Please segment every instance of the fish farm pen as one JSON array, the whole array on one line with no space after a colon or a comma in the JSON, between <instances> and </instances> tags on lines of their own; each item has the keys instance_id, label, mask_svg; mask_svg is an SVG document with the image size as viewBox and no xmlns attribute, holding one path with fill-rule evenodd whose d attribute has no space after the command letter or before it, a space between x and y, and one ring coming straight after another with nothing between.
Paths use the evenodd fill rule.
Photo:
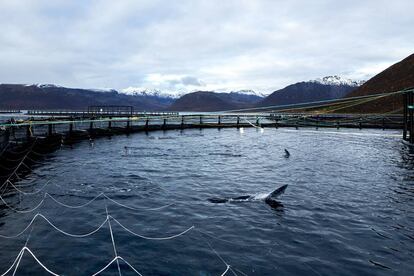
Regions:
<instances>
[{"instance_id":1,"label":"fish farm pen","mask_svg":"<svg viewBox=\"0 0 414 276\"><path fill-rule=\"evenodd\" d=\"M248 113L256 109L251 109L223 112L214 112L199 114L194 113L186 115L175 112L136 112L132 106L89 106L87 110L78 111L70 110L31 110L18 117L13 117L13 113L17 113L21 110L11 110L11 118L0 122L0 165L2 165L3 175L8 175L7 164L3 157L12 152L26 152L28 147L33 147L35 152L43 152L52 151L63 144L72 144L82 140L115 135L142 132L210 128L245 128L250 127L259 129L268 128L291 127L298 129L302 127L322 128L358 128L399 129L403 130L403 140L413 144L414 138L411 131L414 127L414 88L384 94L379 94L336 100L331 100L272 107L267 107L260 112ZM339 110L386 97L392 95L402 95L404 102L403 113L401 114L396 111L383 114L345 114L335 113ZM329 111L299 112L314 107L330 108Z\"/></svg>"},{"instance_id":2,"label":"fish farm pen","mask_svg":"<svg viewBox=\"0 0 414 276\"><path fill-rule=\"evenodd\" d=\"M101 137L110 137L116 135L127 135L140 132L165 131L175 130L182 131L186 129L256 128L259 132L266 128L272 128L274 133L278 133L277 128L293 128L290 133L301 138L301 132L293 129L308 128L316 129L323 128L351 128L360 129L367 128L403 130L403 138L407 140L414 139L411 133L413 127L414 105L412 92L403 94L405 99L404 114L315 114L303 112L269 112L251 113L239 112L229 113L221 112L201 114L190 114L186 115L175 112L135 112L132 107L122 106L92 106L86 111L55 110L51 111L30 111L20 116L11 116L0 122L0 189L5 197L15 189L20 193L20 187L17 183L31 174L36 176L36 170L46 160L50 160L50 153L57 151L64 145L70 145L83 141L90 141L92 146L94 140ZM183 235L191 231L198 233L194 225L189 225L176 234L159 238L147 238L132 231L109 214L106 206L106 218L98 229L86 234L69 234L54 226L41 213L37 213L26 228L27 230L38 216L65 236L78 237L86 237L96 232L104 225L108 225L112 244L115 249L115 242L112 231L111 223L121 227L130 234L146 239L170 240ZM58 197L53 194L45 193L44 197L37 206L28 210L19 209L18 212L31 212L42 206L47 198L64 207L71 209L81 208L100 199L131 210L139 210L122 203L104 193L99 194L81 205L68 205L59 201ZM115 250L113 260L97 273L102 272L113 263L117 264L119 273L121 270L119 262L136 271L126 260L121 257ZM16 258L10 269L17 269L25 251L36 257L25 245ZM226 263L226 268L221 275L226 274L232 268ZM42 188L28 194L34 194L46 187L47 181ZM166 204L153 210L157 210L173 204ZM125 145L126 155L128 155L128 149ZM277 140L276 136L270 140ZM13 236L2 236L8 238Z\"/></svg>"},{"instance_id":3,"label":"fish farm pen","mask_svg":"<svg viewBox=\"0 0 414 276\"><path fill-rule=\"evenodd\" d=\"M214 114L192 115L181 115L169 113L160 113L140 116L111 113L100 114L96 112L86 113L76 116L68 116L50 117L44 114L52 114L48 112L42 113L38 112L35 114L42 114L42 117L30 117L20 120L10 119L0 124L0 152L2 157L10 152L25 152L28 146L36 142L33 146L35 151L44 152L56 149L62 144L72 144L82 140L94 139L100 137L139 132L211 128L266 128L293 127L297 129L303 127L312 127L316 129L320 127L339 128L360 128L403 129L404 123L404 117L400 115L343 115L337 114L315 115L278 113L258 114ZM4 170L5 160L0 159L1 169ZM7 169L1 175L7 175Z\"/></svg>"}]
</instances>

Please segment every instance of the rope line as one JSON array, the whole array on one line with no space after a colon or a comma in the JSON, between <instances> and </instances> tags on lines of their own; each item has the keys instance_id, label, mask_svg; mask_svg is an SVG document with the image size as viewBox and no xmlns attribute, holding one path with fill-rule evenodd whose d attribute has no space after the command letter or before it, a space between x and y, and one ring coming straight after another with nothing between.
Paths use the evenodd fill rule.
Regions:
<instances>
[{"instance_id":1,"label":"rope line","mask_svg":"<svg viewBox=\"0 0 414 276\"><path fill-rule=\"evenodd\" d=\"M107 222L108 218L105 219L97 228L90 232L85 234L72 234L60 229L56 226L48 219L43 215L41 213L37 213L32 219L28 225L19 233L18 234L9 236L0 234L0 238L11 239L17 238L18 237L24 234L33 224L38 217L40 217L43 219L51 226L56 230L64 235L76 238L80 238L87 237L95 233L101 229L105 224Z\"/></svg>"},{"instance_id":2,"label":"rope line","mask_svg":"<svg viewBox=\"0 0 414 276\"><path fill-rule=\"evenodd\" d=\"M60 275L56 273L47 268L35 255L27 246L24 246L21 250L20 252L13 263L2 275L3 276L4 276L10 272L12 268L16 265L16 263L20 264L20 260L23 256L25 252L28 252L33 258L44 270L50 274L57 276L59 276ZM16 269L17 271L17 266Z\"/></svg>"},{"instance_id":3,"label":"rope line","mask_svg":"<svg viewBox=\"0 0 414 276\"><path fill-rule=\"evenodd\" d=\"M110 218L108 210L106 203L106 199L105 201L105 207L107 216L107 220L109 228L111 238L112 246L113 244L114 255L115 259L116 259L118 271L119 272L119 276L122 276L121 270L120 268L119 259L116 258L118 256L116 247L113 233L112 228L110 221Z\"/></svg>"},{"instance_id":4,"label":"rope line","mask_svg":"<svg viewBox=\"0 0 414 276\"><path fill-rule=\"evenodd\" d=\"M27 195L34 195L39 193L43 191L45 187L49 184L51 180L49 180L39 189L34 192L25 192L16 187L13 183L8 180L7 180L10 185L17 191L22 194Z\"/></svg>"},{"instance_id":5,"label":"rope line","mask_svg":"<svg viewBox=\"0 0 414 276\"><path fill-rule=\"evenodd\" d=\"M137 271L132 265L123 258L120 256L116 256L115 258L110 261L110 262L97 272L92 275L93 276L94 276L98 275L104 271L109 267L116 261L121 260L127 265L137 274L141 276L143 275Z\"/></svg>"},{"instance_id":6,"label":"rope line","mask_svg":"<svg viewBox=\"0 0 414 276\"><path fill-rule=\"evenodd\" d=\"M122 228L126 231L135 236L139 237L143 239L150 240L168 240L176 238L181 236L185 234L195 228L195 226L194 225L190 227L182 232L171 236L165 237L150 237L141 235L134 232L126 227L122 224L116 219L111 216L108 216L112 219Z\"/></svg>"},{"instance_id":7,"label":"rope line","mask_svg":"<svg viewBox=\"0 0 414 276\"><path fill-rule=\"evenodd\" d=\"M82 238L90 236L97 232L111 219L115 222L122 228L129 233L140 238L148 240L168 240L176 238L181 236L185 234L191 230L195 228L195 226L191 226L191 227L185 230L180 233L170 236L162 237L150 237L139 234L131 230L125 226L112 216L107 215L104 221L95 229L87 233L83 234L75 234L67 232L61 229L54 224L47 218L41 213L37 213L32 219L28 225L20 232L18 234L14 235L7 236L7 235L0 234L0 238L11 239L17 238L24 234L34 223L38 217L42 218L44 220L52 227L57 231L67 236L75 238Z\"/></svg>"},{"instance_id":8,"label":"rope line","mask_svg":"<svg viewBox=\"0 0 414 276\"><path fill-rule=\"evenodd\" d=\"M31 209L27 210L19 210L13 207L6 202L2 196L0 196L0 200L4 203L6 207L17 213L21 213L25 214L26 213L30 213L35 211L39 208L44 204L44 197L36 206Z\"/></svg>"}]
</instances>

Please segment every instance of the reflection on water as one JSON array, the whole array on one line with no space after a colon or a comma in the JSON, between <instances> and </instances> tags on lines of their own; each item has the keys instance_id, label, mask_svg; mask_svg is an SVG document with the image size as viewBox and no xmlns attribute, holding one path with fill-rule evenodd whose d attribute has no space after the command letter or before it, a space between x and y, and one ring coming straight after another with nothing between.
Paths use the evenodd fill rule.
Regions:
<instances>
[{"instance_id":1,"label":"reflection on water","mask_svg":"<svg viewBox=\"0 0 414 276\"><path fill-rule=\"evenodd\" d=\"M15 185L22 192L10 190L0 205L0 236L15 235L24 230L38 212L62 231L78 234L88 233L103 224L95 233L81 238L69 237L56 230L42 218L37 218L23 234L14 239L1 237L0 272L6 271L18 256L22 247L26 245L46 267L57 273L68 275L90 275L104 267L114 258L115 252L144 275L220 275L226 271L230 275L411 275L414 270L414 153L401 143L400 132L379 130L265 129L212 129L156 132L93 140L93 147L87 142L65 148L50 155L34 172ZM285 184L289 185L285 194L269 205L263 200L215 203L208 198L234 198L243 195L265 195ZM43 268L26 251L19 264L17 275L44 274ZM132 268L121 260L120 267L123 275L135 274ZM119 273L116 261L105 270L109 274ZM148 237L175 237L170 239L148 239ZM104 221L110 215L111 227ZM290 156L286 159L284 149L289 150ZM28 212L41 202L37 210Z\"/></svg>"}]
</instances>

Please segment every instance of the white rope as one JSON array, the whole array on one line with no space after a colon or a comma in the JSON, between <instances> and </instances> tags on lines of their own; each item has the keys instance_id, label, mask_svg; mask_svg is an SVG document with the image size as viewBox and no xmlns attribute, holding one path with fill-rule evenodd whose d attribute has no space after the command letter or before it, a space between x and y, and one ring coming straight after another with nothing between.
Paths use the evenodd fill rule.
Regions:
<instances>
[{"instance_id":1,"label":"white rope","mask_svg":"<svg viewBox=\"0 0 414 276\"><path fill-rule=\"evenodd\" d=\"M27 210L19 210L13 207L6 202L2 196L0 196L0 200L4 203L6 207L14 211L14 212L21 213L30 213L35 211L39 208L44 204L44 197L39 203L39 204L31 209Z\"/></svg>"},{"instance_id":2,"label":"white rope","mask_svg":"<svg viewBox=\"0 0 414 276\"><path fill-rule=\"evenodd\" d=\"M116 256L115 258L110 261L110 262L97 272L92 275L93 276L95 276L101 273L107 269L112 263L118 260L121 260L127 265L137 274L141 276L143 275L135 269L132 265L123 258L119 256Z\"/></svg>"},{"instance_id":3,"label":"white rope","mask_svg":"<svg viewBox=\"0 0 414 276\"><path fill-rule=\"evenodd\" d=\"M26 251L30 254L41 267L50 274L57 276L59 276L59 274L57 274L52 271L45 266L34 254L27 246L24 246L18 255L13 263L2 275L3 276L4 276L9 273L14 266L18 263L23 256Z\"/></svg>"},{"instance_id":4,"label":"white rope","mask_svg":"<svg viewBox=\"0 0 414 276\"><path fill-rule=\"evenodd\" d=\"M21 254L19 259L15 267L13 274L13 276L15 276L15 275L20 264L21 260L23 256L23 254ZM29 240L33 231L34 227L31 227L31 229L26 240L24 247L27 247L28 243Z\"/></svg>"},{"instance_id":5,"label":"white rope","mask_svg":"<svg viewBox=\"0 0 414 276\"><path fill-rule=\"evenodd\" d=\"M21 256L24 250L24 248L22 248L12 264L1 276L4 276L8 274L13 268L16 264L21 258Z\"/></svg>"},{"instance_id":6,"label":"white rope","mask_svg":"<svg viewBox=\"0 0 414 276\"><path fill-rule=\"evenodd\" d=\"M167 240L176 238L183 235L191 230L195 228L195 226L194 225L190 227L184 231L180 233L171 236L165 237L149 237L138 234L129 229L123 225L117 220L111 216L109 217L112 219L120 226L126 231L133 235L144 239L151 240Z\"/></svg>"},{"instance_id":7,"label":"white rope","mask_svg":"<svg viewBox=\"0 0 414 276\"><path fill-rule=\"evenodd\" d=\"M81 208L87 206L96 200L101 197L103 197L107 199L117 205L131 210L138 211L151 211L160 210L164 208L166 208L172 205L174 205L174 203L168 204L160 207L152 208L138 208L125 205L111 198L105 194L101 193L96 196L92 199L84 204L76 206L72 205L69 205L61 202L54 197L48 193L46 193L48 197L49 197L58 204L64 207L69 208L76 209Z\"/></svg>"},{"instance_id":8,"label":"white rope","mask_svg":"<svg viewBox=\"0 0 414 276\"><path fill-rule=\"evenodd\" d=\"M113 245L114 255L116 259L119 275L122 276L121 270L120 267L119 261L116 257L118 256L115 243L114 237L111 224L110 222L110 218L106 203L106 199L105 201L105 205L107 217L107 221L109 226L110 233L112 245Z\"/></svg>"},{"instance_id":9,"label":"white rope","mask_svg":"<svg viewBox=\"0 0 414 276\"><path fill-rule=\"evenodd\" d=\"M120 203L110 198L103 193L99 194L92 199L85 203L80 205L69 205L59 201L54 197L48 193L45 193L44 197L36 206L31 209L27 210L18 210L11 206L6 202L2 196L0 196L0 200L4 203L6 207L18 213L29 213L35 211L42 206L45 202L46 196L53 200L57 204L70 209L77 209L85 207L89 205L98 199L98 198L103 197L120 206L131 210L138 211L151 211L160 210L164 208L168 207L174 204L174 203L155 208L137 208L128 206ZM48 183L43 186L41 190L31 193L27 193L23 192L10 182L10 183L16 191L23 193L21 194L31 195L39 193Z\"/></svg>"},{"instance_id":10,"label":"white rope","mask_svg":"<svg viewBox=\"0 0 414 276\"><path fill-rule=\"evenodd\" d=\"M230 266L231 265L227 265L227 267L225 271L220 275L223 276L226 274L227 274L228 270L229 272Z\"/></svg>"},{"instance_id":11,"label":"white rope","mask_svg":"<svg viewBox=\"0 0 414 276\"><path fill-rule=\"evenodd\" d=\"M8 180L7 180L12 187L20 193L26 195L32 195L37 194L43 191L45 187L49 184L51 180L49 180L39 189L34 192L25 192L16 187L13 183Z\"/></svg>"},{"instance_id":12,"label":"white rope","mask_svg":"<svg viewBox=\"0 0 414 276\"><path fill-rule=\"evenodd\" d=\"M44 194L53 200L53 201L62 206L68 208L73 209L77 209L85 207L89 205L99 198L100 197L104 195L105 194L101 193L92 199L85 203L80 205L68 205L59 201L51 195L48 193Z\"/></svg>"},{"instance_id":13,"label":"white rope","mask_svg":"<svg viewBox=\"0 0 414 276\"><path fill-rule=\"evenodd\" d=\"M82 238L90 236L97 232L105 225L108 220L108 218L107 218L103 221L99 227L92 231L88 233L84 234L72 234L64 231L57 227L47 219L47 218L40 214L40 216L44 219L56 230L64 235L76 238Z\"/></svg>"},{"instance_id":14,"label":"white rope","mask_svg":"<svg viewBox=\"0 0 414 276\"><path fill-rule=\"evenodd\" d=\"M38 217L42 218L51 226L57 231L67 236L73 237L76 238L82 238L87 237L92 235L101 229L105 224L108 220L108 216L99 226L99 227L92 231L88 233L84 234L75 234L69 233L63 230L62 230L56 226L51 222L43 215L39 213L37 213L32 219L28 225L19 233L15 235L8 236L0 234L0 238L11 239L17 238L26 232Z\"/></svg>"},{"instance_id":15,"label":"white rope","mask_svg":"<svg viewBox=\"0 0 414 276\"><path fill-rule=\"evenodd\" d=\"M214 253L215 253L215 255L219 257L219 259L226 265L226 269L221 275L221 276L225 275L230 269L235 275L235 273L231 268L231 267L220 255L211 245L207 240L206 242Z\"/></svg>"},{"instance_id":16,"label":"white rope","mask_svg":"<svg viewBox=\"0 0 414 276\"><path fill-rule=\"evenodd\" d=\"M9 181L12 175L16 174L21 165L24 165L30 169L28 166L24 164L24 161L28 156L30 152L33 148L36 142L37 142L37 137L35 140L29 148L28 151L23 157L20 161L18 165L15 167L13 171L3 184L0 186L2 187Z\"/></svg>"}]
</instances>

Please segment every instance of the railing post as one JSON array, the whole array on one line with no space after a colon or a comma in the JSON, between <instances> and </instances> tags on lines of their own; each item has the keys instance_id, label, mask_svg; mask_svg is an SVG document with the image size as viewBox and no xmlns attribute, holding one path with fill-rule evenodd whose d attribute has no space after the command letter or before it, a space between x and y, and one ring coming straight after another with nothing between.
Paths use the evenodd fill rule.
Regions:
<instances>
[{"instance_id":1,"label":"railing post","mask_svg":"<svg viewBox=\"0 0 414 276\"><path fill-rule=\"evenodd\" d=\"M184 115L182 115L181 118L181 128L184 128Z\"/></svg>"},{"instance_id":2,"label":"railing post","mask_svg":"<svg viewBox=\"0 0 414 276\"><path fill-rule=\"evenodd\" d=\"M26 127L26 138L29 140L30 139L32 135L30 127L32 126L28 125Z\"/></svg>"},{"instance_id":3,"label":"railing post","mask_svg":"<svg viewBox=\"0 0 414 276\"><path fill-rule=\"evenodd\" d=\"M409 118L410 126L409 130L410 142L412 145L414 142L414 137L413 133L414 127L414 111L413 107L414 103L413 98L413 93L411 92L409 92Z\"/></svg>"},{"instance_id":4,"label":"railing post","mask_svg":"<svg viewBox=\"0 0 414 276\"><path fill-rule=\"evenodd\" d=\"M69 135L72 136L73 132L73 119L72 116L70 120L72 121L69 123Z\"/></svg>"},{"instance_id":5,"label":"railing post","mask_svg":"<svg viewBox=\"0 0 414 276\"><path fill-rule=\"evenodd\" d=\"M240 122L240 118L241 117L237 116L237 128L239 128Z\"/></svg>"},{"instance_id":6,"label":"railing post","mask_svg":"<svg viewBox=\"0 0 414 276\"><path fill-rule=\"evenodd\" d=\"M48 124L48 136L52 136L53 132L53 125L52 124Z\"/></svg>"},{"instance_id":7,"label":"railing post","mask_svg":"<svg viewBox=\"0 0 414 276\"><path fill-rule=\"evenodd\" d=\"M163 129L166 129L166 124L167 120L165 117L163 120Z\"/></svg>"},{"instance_id":8,"label":"railing post","mask_svg":"<svg viewBox=\"0 0 414 276\"><path fill-rule=\"evenodd\" d=\"M200 126L201 125L203 124L202 115L200 115L199 122Z\"/></svg>"},{"instance_id":9,"label":"railing post","mask_svg":"<svg viewBox=\"0 0 414 276\"><path fill-rule=\"evenodd\" d=\"M128 116L127 123L127 128L126 126L128 133L130 130L130 119Z\"/></svg>"},{"instance_id":10,"label":"railing post","mask_svg":"<svg viewBox=\"0 0 414 276\"><path fill-rule=\"evenodd\" d=\"M111 129L112 127L112 120L111 122L112 118L113 117L109 117L108 125L108 129Z\"/></svg>"},{"instance_id":11,"label":"railing post","mask_svg":"<svg viewBox=\"0 0 414 276\"><path fill-rule=\"evenodd\" d=\"M218 119L218 125L221 125L221 116L219 114Z\"/></svg>"},{"instance_id":12,"label":"railing post","mask_svg":"<svg viewBox=\"0 0 414 276\"><path fill-rule=\"evenodd\" d=\"M89 130L93 130L94 127L93 118L90 118L90 123Z\"/></svg>"},{"instance_id":13,"label":"railing post","mask_svg":"<svg viewBox=\"0 0 414 276\"><path fill-rule=\"evenodd\" d=\"M147 117L145 125L145 130L148 130L149 124L149 120Z\"/></svg>"},{"instance_id":14,"label":"railing post","mask_svg":"<svg viewBox=\"0 0 414 276\"><path fill-rule=\"evenodd\" d=\"M403 129L403 140L407 140L407 128L408 126L407 121L408 115L407 117L408 106L408 102L407 98L408 96L406 91L404 94L403 92L403 124L404 122Z\"/></svg>"}]
</instances>

